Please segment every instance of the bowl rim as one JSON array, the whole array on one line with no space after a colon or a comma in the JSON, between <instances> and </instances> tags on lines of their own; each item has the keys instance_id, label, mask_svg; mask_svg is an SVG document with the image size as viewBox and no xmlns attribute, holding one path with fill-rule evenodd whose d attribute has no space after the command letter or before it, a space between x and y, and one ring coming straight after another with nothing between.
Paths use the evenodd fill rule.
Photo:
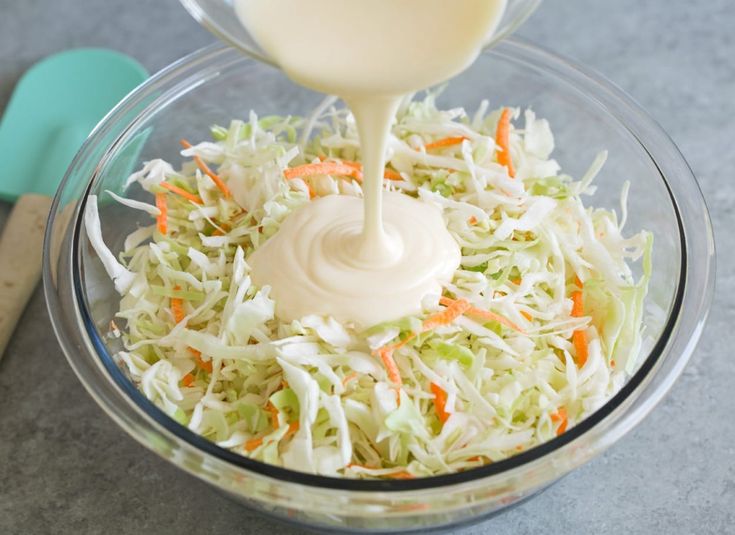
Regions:
<instances>
[{"instance_id":1,"label":"bowl rim","mask_svg":"<svg viewBox=\"0 0 735 535\"><path fill-rule=\"evenodd\" d=\"M386 492L426 490L484 480L533 463L583 436L609 417L626 402L631 401L642 394L677 330L684 300L689 266L687 235L678 200L666 175L636 132L621 120L621 125L637 140L655 166L668 192L677 222L681 252L681 262L675 295L663 331L645 360L617 393L593 413L563 434L509 458L462 472L405 480L362 480L316 475L280 467L251 459L220 447L178 423L149 401L124 374L109 353L90 315L81 277L80 241L82 234L82 216L92 187L103 165L99 164L90 178L78 207L74 224L71 250L73 269L73 290L77 308L77 327L83 326L82 332L107 371L110 384L123 392L127 398L148 423L186 443L202 453L233 467L281 481L305 486L346 491L377 491ZM600 75L578 66L565 58L518 39L510 38L484 54L499 54L514 63L523 64L530 57L544 62L544 73L567 79L572 78L595 90L587 95L602 95L639 117L645 127L673 150L678 159L678 171L687 176L683 179L697 190L707 224L704 233L711 237L712 231L702 194L690 169L672 141L646 112L620 89ZM114 121L119 110L130 105L141 93L167 81L174 74L184 72L193 77L208 64L234 55L232 50L219 42L188 55L159 72L133 92L102 120L83 147L64 178L55 199L47 232L45 248L48 253L52 223L57 210L61 193L70 178L77 161L103 125ZM616 423L628 423L625 433L641 420L664 396L689 359L702 331L700 327L688 333L688 351L675 357L679 363L668 372L664 386L656 391L644 411L617 414ZM49 313L67 358L83 384L107 413L120 422L95 392L100 386L87 382L74 364L76 348L67 346L58 331L65 329L52 306L58 300L54 294L49 255L45 254L44 277ZM711 301L715 252L704 260L708 276L701 289L703 296L699 309L704 323ZM101 163L124 136L125 131L105 149ZM231 63L256 62L251 57L237 56ZM136 117L132 124L150 110L147 105ZM121 426L140 442L148 445L125 426Z\"/></svg>"}]
</instances>

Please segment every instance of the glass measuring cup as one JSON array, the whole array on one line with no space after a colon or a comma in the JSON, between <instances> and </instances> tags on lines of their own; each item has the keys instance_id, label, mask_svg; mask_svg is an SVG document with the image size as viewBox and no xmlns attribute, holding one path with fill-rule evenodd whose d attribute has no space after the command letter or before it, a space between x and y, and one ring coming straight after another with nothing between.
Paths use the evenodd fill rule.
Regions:
<instances>
[{"instance_id":1,"label":"glass measuring cup","mask_svg":"<svg viewBox=\"0 0 735 535\"><path fill-rule=\"evenodd\" d=\"M280 67L257 43L240 21L236 13L233 0L180 0L185 9L203 26L223 41L239 49L255 59L274 66ZM540 4L542 0L507 0L507 5L505 11L498 27L484 47L490 47L511 33L527 19Z\"/></svg>"}]
</instances>

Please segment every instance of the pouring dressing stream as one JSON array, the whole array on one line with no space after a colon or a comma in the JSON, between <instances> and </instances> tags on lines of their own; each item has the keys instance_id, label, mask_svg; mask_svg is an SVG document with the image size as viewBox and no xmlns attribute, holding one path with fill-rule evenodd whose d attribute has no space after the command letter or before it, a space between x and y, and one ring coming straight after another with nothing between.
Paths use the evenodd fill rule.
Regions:
<instances>
[{"instance_id":1,"label":"pouring dressing stream","mask_svg":"<svg viewBox=\"0 0 735 535\"><path fill-rule=\"evenodd\" d=\"M353 112L359 134L363 164L363 199L347 196L331 196L312 201L285 220L280 230L249 257L254 284L271 286L279 317L288 321L310 314L330 315L343 322L353 322L364 327L421 311L421 301L427 294L440 294L442 283L449 282L461 259L461 250L447 230L439 209L403 194L383 191L383 177L390 126L403 96L447 80L469 66L496 29L506 7L506 0L400 0L235 0L237 16L259 44L295 82L315 90L340 96Z\"/></svg>"}]
</instances>

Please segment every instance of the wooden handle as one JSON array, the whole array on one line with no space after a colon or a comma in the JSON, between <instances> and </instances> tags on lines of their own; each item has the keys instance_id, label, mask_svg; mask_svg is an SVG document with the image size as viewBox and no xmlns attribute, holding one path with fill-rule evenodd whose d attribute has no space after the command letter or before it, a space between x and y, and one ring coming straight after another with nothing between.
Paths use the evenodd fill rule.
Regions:
<instances>
[{"instance_id":1,"label":"wooden handle","mask_svg":"<svg viewBox=\"0 0 735 535\"><path fill-rule=\"evenodd\" d=\"M1 358L18 320L40 277L42 264L43 237L52 199L43 195L28 194L19 198L11 212L0 237L0 358Z\"/></svg>"}]
</instances>

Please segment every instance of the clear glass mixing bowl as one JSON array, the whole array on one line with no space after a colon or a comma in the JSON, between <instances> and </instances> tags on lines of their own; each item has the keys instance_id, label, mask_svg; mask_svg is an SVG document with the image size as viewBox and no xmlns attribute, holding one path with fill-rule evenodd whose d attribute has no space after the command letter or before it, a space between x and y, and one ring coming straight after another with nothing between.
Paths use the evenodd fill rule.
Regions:
<instances>
[{"instance_id":1,"label":"clear glass mixing bowl","mask_svg":"<svg viewBox=\"0 0 735 535\"><path fill-rule=\"evenodd\" d=\"M44 276L47 301L56 333L72 367L95 400L131 436L169 461L256 510L322 530L333 529L372 532L443 527L486 517L527 498L604 450L628 432L662 399L689 359L701 333L713 291L714 253L711 227L702 195L688 166L670 139L637 105L607 81L545 51L517 41L506 41L482 55L470 69L451 82L439 99L442 106L463 106L471 112L485 97L494 105L529 106L552 123L557 142L556 156L567 172L579 177L600 149L609 149L609 160L597 181L598 189L589 202L610 208L617 208L623 181L630 180L628 232L646 228L654 233L654 274L645 307L646 342L637 372L618 394L594 414L556 439L503 461L461 473L423 479L392 481L359 481L310 475L259 463L220 448L174 422L141 395L120 370L114 358L120 342L107 337L108 325L118 307L118 297L88 242L81 218L88 195L108 190L120 191L123 179L145 161L160 157L179 164L179 138L206 139L212 123L226 124L231 118L246 117L251 108L262 114L304 114L323 97L293 84L278 70L219 45L201 50L170 66L137 89L101 122L78 154L56 196L47 232ZM150 224L146 215L111 203L99 206L104 238L113 251L120 251L125 236L139 224Z\"/></svg>"}]
</instances>

